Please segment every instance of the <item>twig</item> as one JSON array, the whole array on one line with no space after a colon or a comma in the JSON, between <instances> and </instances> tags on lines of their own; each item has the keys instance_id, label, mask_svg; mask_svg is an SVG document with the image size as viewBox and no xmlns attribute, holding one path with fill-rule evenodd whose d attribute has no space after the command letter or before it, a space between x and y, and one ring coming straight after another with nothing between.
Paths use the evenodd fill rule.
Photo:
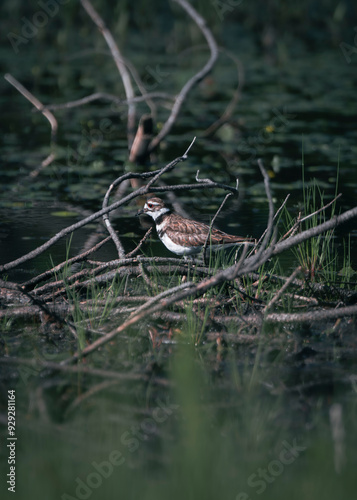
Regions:
<instances>
[{"instance_id":1,"label":"twig","mask_svg":"<svg viewBox=\"0 0 357 500\"><path fill-rule=\"evenodd\" d=\"M273 220L275 221L277 217L283 208L286 204L290 195L289 193L279 208L276 212ZM254 252L256 248L260 245L260 243L264 237L266 233L267 229L265 229L265 230L262 234L252 250L252 254Z\"/></svg>"},{"instance_id":2,"label":"twig","mask_svg":"<svg viewBox=\"0 0 357 500\"><path fill-rule=\"evenodd\" d=\"M82 253L59 264L53 268L22 284L23 289L27 289L32 288L40 282L52 276L62 270L64 267L71 266L72 264L80 262L84 260L90 255L102 247L106 243L112 238L109 236L88 250Z\"/></svg>"},{"instance_id":3,"label":"twig","mask_svg":"<svg viewBox=\"0 0 357 500\"><path fill-rule=\"evenodd\" d=\"M330 206L339 198L343 195L340 192L334 199L324 206L312 213L305 216L306 217L300 218L300 213L298 218L294 224L286 234L282 237L280 241L282 241L287 238L291 233L292 236L295 232L298 226L302 224L305 221L321 212L325 210Z\"/></svg>"},{"instance_id":4,"label":"twig","mask_svg":"<svg viewBox=\"0 0 357 500\"><path fill-rule=\"evenodd\" d=\"M271 236L273 231L274 213L274 206L270 188L269 177L264 168L262 160L258 158L258 165L262 174L264 179L264 183L267 196L269 205L269 214L267 227L265 235L263 240L262 247L264 248L267 244Z\"/></svg>"},{"instance_id":5,"label":"twig","mask_svg":"<svg viewBox=\"0 0 357 500\"><path fill-rule=\"evenodd\" d=\"M142 101L145 101L150 110L152 116L156 119L156 105L154 102L152 96L156 94L151 92L151 94L147 92L138 72L134 66L129 60L125 59L125 63L131 74L133 79L142 95ZM170 94L160 93L155 93L167 96ZM172 100L175 98L171 95L170 98ZM141 101L136 101L139 102Z\"/></svg>"},{"instance_id":6,"label":"twig","mask_svg":"<svg viewBox=\"0 0 357 500\"><path fill-rule=\"evenodd\" d=\"M170 170L176 166L176 164L182 161L186 161L188 154L196 139L196 137L194 137L189 146L185 152L182 156L177 158L172 162L167 165L162 169L154 175L154 176L147 184L145 188L147 192L153 183L154 184L165 172Z\"/></svg>"},{"instance_id":7,"label":"twig","mask_svg":"<svg viewBox=\"0 0 357 500\"><path fill-rule=\"evenodd\" d=\"M232 191L225 196L225 197L220 206L213 217L209 227L209 231L206 238L203 248L203 257L205 265L207 265L206 259L206 255L205 255L208 244L211 237L211 231L217 217L221 211L225 204L228 198L228 197L232 196Z\"/></svg>"},{"instance_id":8,"label":"twig","mask_svg":"<svg viewBox=\"0 0 357 500\"><path fill-rule=\"evenodd\" d=\"M171 185L157 186L154 188L150 188L148 192L165 192L189 190L204 189L213 189L217 188L229 191L233 194L236 194L237 191L235 187L220 183L211 181L207 182L203 182L199 181L199 185L195 184L187 184Z\"/></svg>"},{"instance_id":9,"label":"twig","mask_svg":"<svg viewBox=\"0 0 357 500\"><path fill-rule=\"evenodd\" d=\"M115 386L120 382L117 380L111 380L109 381L105 381L95 385L86 391L77 396L69 405L65 410L64 417L66 418L81 404L87 399L99 392L101 392L111 387Z\"/></svg>"},{"instance_id":10,"label":"twig","mask_svg":"<svg viewBox=\"0 0 357 500\"><path fill-rule=\"evenodd\" d=\"M255 269L268 260L272 254L272 250L274 246L276 238L276 231L273 226L274 220L274 208L270 186L269 177L265 170L261 159L258 159L258 165L264 180L264 184L267 197L269 205L269 213L267 227L264 233L266 236L260 238L259 241L263 240L261 244L259 249L252 255L246 259L246 264L250 263L248 267L245 272L250 272L249 269L251 270ZM229 268L227 271L229 276L233 275L232 274L232 269ZM270 238L273 234L271 245L268 249L268 245ZM256 248L256 244L254 248ZM234 271L233 276L234 278Z\"/></svg>"},{"instance_id":11,"label":"twig","mask_svg":"<svg viewBox=\"0 0 357 500\"><path fill-rule=\"evenodd\" d=\"M105 213L104 215L103 213L103 220L106 227L117 249L118 254L119 258L123 258L125 255L125 251L122 245L116 232L112 226L109 217L109 213ZM113 189L115 185L113 182L108 189L104 197L102 205L102 209L103 209L107 208L110 195L110 194Z\"/></svg>"},{"instance_id":12,"label":"twig","mask_svg":"<svg viewBox=\"0 0 357 500\"><path fill-rule=\"evenodd\" d=\"M140 275L138 276L141 276L146 284L149 288L150 289L155 292L158 288L159 289L163 290L164 288L163 286L157 283L155 285L153 282L149 277L146 272L143 263L139 261ZM136 308L135 311L137 310Z\"/></svg>"},{"instance_id":13,"label":"twig","mask_svg":"<svg viewBox=\"0 0 357 500\"><path fill-rule=\"evenodd\" d=\"M150 227L145 234L138 244L135 248L135 249L130 252L126 255L127 258L131 258L131 257L135 256L135 255L153 231L153 227Z\"/></svg>"},{"instance_id":14,"label":"twig","mask_svg":"<svg viewBox=\"0 0 357 500\"><path fill-rule=\"evenodd\" d=\"M233 193L231 194L237 194L238 192L239 181L238 177L236 180L236 184L235 188L227 186L223 184L217 183L208 178L204 178L204 179L199 178L199 174L200 170L197 170L195 180L199 183L207 185L205 186L206 188L208 184L209 185L213 185L211 186L218 187L225 186L224 189L227 189Z\"/></svg>"},{"instance_id":15,"label":"twig","mask_svg":"<svg viewBox=\"0 0 357 500\"><path fill-rule=\"evenodd\" d=\"M277 302L285 291L290 285L296 277L297 275L301 270L301 266L298 266L290 276L285 282L284 284L267 305L265 309L265 313Z\"/></svg>"},{"instance_id":16,"label":"twig","mask_svg":"<svg viewBox=\"0 0 357 500\"><path fill-rule=\"evenodd\" d=\"M183 290L182 289L186 290L195 286L194 283L190 282L186 282L182 284L167 290L165 290L159 294L153 297L152 297L146 302L143 305L136 309L134 317L138 314L140 314L150 308L156 303L170 295L172 295L179 291Z\"/></svg>"}]
</instances>

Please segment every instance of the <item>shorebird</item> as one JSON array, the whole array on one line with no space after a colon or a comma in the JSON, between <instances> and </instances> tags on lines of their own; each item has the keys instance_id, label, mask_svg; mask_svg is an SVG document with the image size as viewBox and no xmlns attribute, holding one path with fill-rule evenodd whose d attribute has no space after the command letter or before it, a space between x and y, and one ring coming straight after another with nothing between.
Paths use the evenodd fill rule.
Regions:
<instances>
[{"instance_id":1,"label":"shorebird","mask_svg":"<svg viewBox=\"0 0 357 500\"><path fill-rule=\"evenodd\" d=\"M200 222L191 219L185 218L171 211L160 198L154 197L147 200L142 210L137 213L137 215L145 214L151 217L155 223L158 236L167 249L176 254L182 256L187 256L200 253L208 240L208 245L215 250L219 248L232 246L247 243L253 244L254 239L231 235Z\"/></svg>"}]
</instances>

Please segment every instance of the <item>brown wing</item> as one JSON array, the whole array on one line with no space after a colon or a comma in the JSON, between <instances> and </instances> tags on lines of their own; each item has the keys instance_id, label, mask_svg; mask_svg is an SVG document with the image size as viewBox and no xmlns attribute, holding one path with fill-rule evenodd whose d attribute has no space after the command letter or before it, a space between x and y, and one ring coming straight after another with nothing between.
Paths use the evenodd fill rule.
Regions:
<instances>
[{"instance_id":1,"label":"brown wing","mask_svg":"<svg viewBox=\"0 0 357 500\"><path fill-rule=\"evenodd\" d=\"M179 217L175 214L171 214L170 221L170 227L166 227L166 232L170 239L176 243L185 246L200 246L204 245L210 230L209 226L203 223L192 220ZM211 231L209 243L213 244L236 243L245 241L249 241L249 239L228 234L212 227Z\"/></svg>"},{"instance_id":2,"label":"brown wing","mask_svg":"<svg viewBox=\"0 0 357 500\"><path fill-rule=\"evenodd\" d=\"M213 244L233 243L246 242L250 242L255 241L252 239L234 235L231 235L217 229L213 228L211 232L211 236L210 238Z\"/></svg>"}]
</instances>

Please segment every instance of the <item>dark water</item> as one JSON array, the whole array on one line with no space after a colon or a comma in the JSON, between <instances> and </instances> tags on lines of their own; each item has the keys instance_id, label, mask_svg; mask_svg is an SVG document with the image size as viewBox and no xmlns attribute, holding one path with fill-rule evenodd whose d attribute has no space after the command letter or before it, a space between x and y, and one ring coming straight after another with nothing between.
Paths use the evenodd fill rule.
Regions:
<instances>
[{"instance_id":1,"label":"dark water","mask_svg":"<svg viewBox=\"0 0 357 500\"><path fill-rule=\"evenodd\" d=\"M353 318L310 326L265 327L260 337L252 340L228 326L222 346L218 344L211 328L199 340L189 317L185 325L147 319L95 353L84 366L113 373L109 376L71 373L1 363L1 421L6 435L8 389L16 389L18 440L16 447L18 498L168 498L219 498L243 500L258 498L351 498L355 490L356 451L356 327ZM276 38L273 50L264 49L246 27L226 20L216 28L220 43L241 60L244 76L224 52L212 74L191 93L170 135L164 141L153 166L162 166L183 153L194 136L198 137L188 159L162 180L169 184L194 182L196 173L233 186L239 176L240 199L229 199L216 225L227 232L259 237L266 224L269 209L257 161L261 157L269 174L276 209L290 192L288 211L295 217L303 205L303 173L306 187L315 179L326 203L341 191L337 212L354 207L357 199L356 54L347 59L339 45L344 39L307 49L300 38ZM29 176L49 153L50 126L40 114L31 112L31 105L4 80L0 82L1 108L0 264L9 262L43 243L62 228L101 208L102 198L112 181L124 172L128 163L124 115L105 103L56 112L59 127L55 161L34 177ZM96 91L122 94L115 67L102 42L83 16L78 21L79 33L71 31L72 16L67 17L68 29L58 29L56 41L43 29L15 54L9 44L1 49L3 72L10 72L44 103L66 102ZM170 26L161 25L166 36L136 28L125 39L123 49L151 90L174 93L207 60L208 52L203 46L194 50L189 47L203 42L194 30L187 35L187 23L170 21ZM73 339L62 331L47 332L37 320L12 322L7 316L1 320L1 355L57 362L73 353ZM61 241L43 255L8 273L9 280L24 281L81 250L99 224L95 223L75 233L71 240ZM188 213L208 223L224 197L220 190L182 193L179 198ZM127 252L134 248L144 233L134 216L138 207L133 202L114 220ZM231 119L214 136L206 137L205 132L221 115L243 75L245 83ZM356 267L356 226L354 221L335 231L342 264L343 240L350 238L352 267ZM144 251L157 255L169 255L154 236ZM104 261L117 257L110 243L97 256ZM2 480L9 471L5 447L0 454ZM156 329L163 342L155 349L149 335ZM291 255L280 258L284 269L292 267ZM158 123L165 121L167 110L159 109ZM346 32L346 42L353 43L353 37ZM23 15L31 17L39 6ZM140 104L138 115L148 109ZM144 38L151 39L149 51ZM6 21L8 31L14 25Z\"/></svg>"}]
</instances>

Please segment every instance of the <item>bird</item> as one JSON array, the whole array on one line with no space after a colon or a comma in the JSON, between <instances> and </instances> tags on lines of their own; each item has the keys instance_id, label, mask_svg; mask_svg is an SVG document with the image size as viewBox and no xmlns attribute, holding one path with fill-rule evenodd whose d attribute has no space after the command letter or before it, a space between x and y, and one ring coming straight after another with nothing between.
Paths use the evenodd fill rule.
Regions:
<instances>
[{"instance_id":1,"label":"bird","mask_svg":"<svg viewBox=\"0 0 357 500\"><path fill-rule=\"evenodd\" d=\"M231 235L200 222L183 217L171 211L166 205L163 200L157 197L154 197L147 200L142 210L137 213L137 216L145 214L151 217L154 221L157 233L161 241L168 250L180 256L189 256L200 253L208 239L208 245L213 249L247 243L252 244L255 239Z\"/></svg>"}]
</instances>

